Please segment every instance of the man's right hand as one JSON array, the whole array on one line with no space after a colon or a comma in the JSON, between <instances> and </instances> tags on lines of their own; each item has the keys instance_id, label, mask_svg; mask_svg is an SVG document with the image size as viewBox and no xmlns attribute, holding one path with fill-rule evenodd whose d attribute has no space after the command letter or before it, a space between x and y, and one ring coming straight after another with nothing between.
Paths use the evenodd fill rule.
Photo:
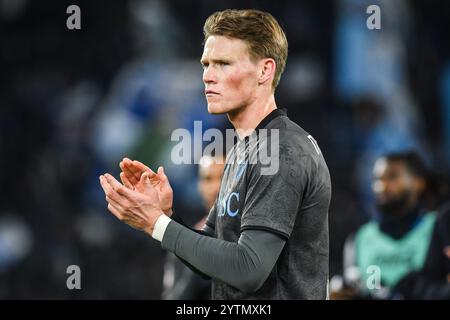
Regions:
<instances>
[{"instance_id":1,"label":"man's right hand","mask_svg":"<svg viewBox=\"0 0 450 320\"><path fill-rule=\"evenodd\" d=\"M125 157L120 163L120 167L122 171L120 175L123 184L131 190L136 190L143 193L145 189L142 183L141 177L144 172L148 172L150 181L152 185L156 190L158 194L160 207L166 215L170 217L172 214L173 196L173 192L168 179L164 172L163 167L159 167L156 173L144 164L136 160L131 160Z\"/></svg>"}]
</instances>

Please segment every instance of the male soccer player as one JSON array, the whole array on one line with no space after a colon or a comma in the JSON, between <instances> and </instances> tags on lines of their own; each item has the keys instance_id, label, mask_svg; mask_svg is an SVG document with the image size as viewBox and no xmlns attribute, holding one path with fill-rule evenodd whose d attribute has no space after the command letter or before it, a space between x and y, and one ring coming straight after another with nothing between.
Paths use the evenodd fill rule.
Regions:
<instances>
[{"instance_id":1,"label":"male soccer player","mask_svg":"<svg viewBox=\"0 0 450 320\"><path fill-rule=\"evenodd\" d=\"M330 176L322 154L314 139L276 107L274 92L286 63L288 46L284 32L271 14L255 10L227 10L211 14L204 26L205 42L201 63L204 69L203 78L209 113L226 114L238 133L239 139L228 153L219 195L201 232L196 232L182 225L172 210L172 189L161 166L156 173L138 161L124 160L121 164L123 185L108 173L99 177L105 192L109 210L121 220L133 227L142 230L161 242L162 247L172 252L194 269L213 279L212 299L326 299L327 293L329 244L328 227L328 211L331 194ZM276 146L276 170L269 173L261 157L269 146ZM241 156L245 161L234 161Z\"/></svg>"}]
</instances>

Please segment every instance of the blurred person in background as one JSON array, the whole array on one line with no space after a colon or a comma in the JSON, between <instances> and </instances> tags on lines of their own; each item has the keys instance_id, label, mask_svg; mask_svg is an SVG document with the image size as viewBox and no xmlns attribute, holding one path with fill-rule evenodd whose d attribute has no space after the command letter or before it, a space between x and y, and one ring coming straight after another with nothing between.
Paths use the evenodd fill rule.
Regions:
<instances>
[{"instance_id":1,"label":"blurred person in background","mask_svg":"<svg viewBox=\"0 0 450 320\"><path fill-rule=\"evenodd\" d=\"M211 298L211 281L204 279L190 269L173 254L169 252L167 255L164 271L162 299L167 300L206 300ZM212 157L208 156L203 156L200 161L199 166L199 171L198 190L203 201L203 205L206 210L205 215L198 221L194 227L197 230L201 230L205 224L208 213L213 206L219 192L225 159L221 156Z\"/></svg>"},{"instance_id":2,"label":"blurred person in background","mask_svg":"<svg viewBox=\"0 0 450 320\"><path fill-rule=\"evenodd\" d=\"M393 296L397 299L431 299L450 300L450 202L448 202L438 210L438 217L436 221L430 245L423 270L413 272L402 279L395 287Z\"/></svg>"},{"instance_id":3,"label":"blurred person in background","mask_svg":"<svg viewBox=\"0 0 450 320\"><path fill-rule=\"evenodd\" d=\"M415 152L401 152L387 154L377 159L374 167L372 188L379 214L377 218L363 225L347 239L344 249L344 279L341 287L337 286L338 281L332 280L331 299L386 299L392 296L391 289L406 275L412 271L421 269L424 264L436 216L427 206L425 202L427 191L428 171L422 159ZM379 276L379 279L373 278Z\"/></svg>"}]
</instances>

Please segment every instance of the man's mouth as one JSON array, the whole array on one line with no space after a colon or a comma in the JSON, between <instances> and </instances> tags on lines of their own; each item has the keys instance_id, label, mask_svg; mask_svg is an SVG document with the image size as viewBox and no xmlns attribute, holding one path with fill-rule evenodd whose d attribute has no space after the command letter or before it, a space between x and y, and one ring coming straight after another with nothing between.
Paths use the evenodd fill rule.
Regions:
<instances>
[{"instance_id":1,"label":"man's mouth","mask_svg":"<svg viewBox=\"0 0 450 320\"><path fill-rule=\"evenodd\" d=\"M219 95L219 93L215 91L208 89L209 90L205 90L205 95Z\"/></svg>"}]
</instances>

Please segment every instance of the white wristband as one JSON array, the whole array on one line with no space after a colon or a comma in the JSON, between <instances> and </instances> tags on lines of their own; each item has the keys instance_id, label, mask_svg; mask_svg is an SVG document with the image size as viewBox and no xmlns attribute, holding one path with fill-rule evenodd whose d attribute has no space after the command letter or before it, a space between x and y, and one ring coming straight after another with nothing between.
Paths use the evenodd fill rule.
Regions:
<instances>
[{"instance_id":1,"label":"white wristband","mask_svg":"<svg viewBox=\"0 0 450 320\"><path fill-rule=\"evenodd\" d=\"M161 242L162 242L163 237L165 232L168 225L172 219L167 216L164 214L162 214L157 220L154 227L152 235L153 238Z\"/></svg>"}]
</instances>

